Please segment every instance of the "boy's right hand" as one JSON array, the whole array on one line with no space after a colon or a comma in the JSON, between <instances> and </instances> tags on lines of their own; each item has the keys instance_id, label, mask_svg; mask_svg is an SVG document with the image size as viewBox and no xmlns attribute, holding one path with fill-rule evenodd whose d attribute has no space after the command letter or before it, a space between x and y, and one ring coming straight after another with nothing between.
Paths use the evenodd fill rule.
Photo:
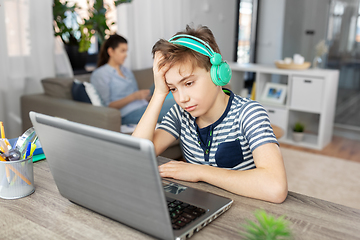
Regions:
<instances>
[{"instance_id":1,"label":"boy's right hand","mask_svg":"<svg viewBox=\"0 0 360 240\"><path fill-rule=\"evenodd\" d=\"M155 87L154 94L163 94L166 96L167 96L169 92L169 88L167 84L166 83L165 75L168 70L169 70L170 66L169 64L164 65L164 66L159 69L159 62L161 62L164 57L159 51L155 53L153 65L154 81Z\"/></svg>"}]
</instances>

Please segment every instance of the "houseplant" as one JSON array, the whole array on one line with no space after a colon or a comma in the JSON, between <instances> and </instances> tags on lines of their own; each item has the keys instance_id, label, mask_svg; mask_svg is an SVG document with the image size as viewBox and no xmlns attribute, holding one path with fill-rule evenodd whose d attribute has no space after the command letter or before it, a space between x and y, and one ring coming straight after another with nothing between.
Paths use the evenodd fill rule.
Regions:
<instances>
[{"instance_id":1,"label":"houseplant","mask_svg":"<svg viewBox=\"0 0 360 240\"><path fill-rule=\"evenodd\" d=\"M252 221L247 219L247 223L242 225L243 229L240 233L243 239L250 240L283 240L292 239L293 235L289 227L289 222L283 218L285 217L281 215L278 219L263 210L256 210L254 215L257 220L257 222Z\"/></svg>"},{"instance_id":2,"label":"houseplant","mask_svg":"<svg viewBox=\"0 0 360 240\"><path fill-rule=\"evenodd\" d=\"M293 128L293 139L295 142L299 142L303 140L304 136L304 131L305 125L300 122L296 122Z\"/></svg>"},{"instance_id":3,"label":"houseplant","mask_svg":"<svg viewBox=\"0 0 360 240\"><path fill-rule=\"evenodd\" d=\"M93 1L87 0L87 17L83 17L78 13L83 9L77 4L72 4L66 0L54 0L53 9L54 28L55 36L59 36L64 44L70 59L71 64L73 68L83 68L86 62L87 52L91 45L91 40L92 36L96 35L100 46L109 34L111 34L109 27L115 23L113 22L109 23L106 17L106 12L108 11L108 7L104 5L103 0L95 0ZM119 4L131 2L131 0L118 0L113 1L115 6L119 5Z\"/></svg>"}]
</instances>

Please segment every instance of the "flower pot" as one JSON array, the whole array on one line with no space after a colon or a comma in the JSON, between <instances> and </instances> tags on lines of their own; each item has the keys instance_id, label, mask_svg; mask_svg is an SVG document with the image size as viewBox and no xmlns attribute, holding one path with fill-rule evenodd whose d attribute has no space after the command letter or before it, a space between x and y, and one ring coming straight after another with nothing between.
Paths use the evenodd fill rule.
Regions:
<instances>
[{"instance_id":1,"label":"flower pot","mask_svg":"<svg viewBox=\"0 0 360 240\"><path fill-rule=\"evenodd\" d=\"M65 48L69 58L71 65L74 70L80 70L85 69L85 66L87 61L88 53L86 52L80 52L78 51L79 47L77 46L69 45L65 45Z\"/></svg>"},{"instance_id":2,"label":"flower pot","mask_svg":"<svg viewBox=\"0 0 360 240\"><path fill-rule=\"evenodd\" d=\"M295 142L299 142L303 140L304 136L304 133L302 132L293 132L293 139Z\"/></svg>"}]
</instances>

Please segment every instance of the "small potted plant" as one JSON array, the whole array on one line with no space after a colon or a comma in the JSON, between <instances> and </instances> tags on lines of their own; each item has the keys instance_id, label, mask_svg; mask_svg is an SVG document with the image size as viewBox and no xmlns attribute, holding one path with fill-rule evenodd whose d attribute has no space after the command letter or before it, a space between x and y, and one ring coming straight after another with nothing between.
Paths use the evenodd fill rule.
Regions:
<instances>
[{"instance_id":1,"label":"small potted plant","mask_svg":"<svg viewBox=\"0 0 360 240\"><path fill-rule=\"evenodd\" d=\"M296 122L293 128L293 139L295 142L299 142L303 140L304 136L304 124L303 124L300 122Z\"/></svg>"},{"instance_id":2,"label":"small potted plant","mask_svg":"<svg viewBox=\"0 0 360 240\"><path fill-rule=\"evenodd\" d=\"M248 220L246 224L242 225L243 229L240 233L242 239L251 240L288 240L293 239L293 235L289 226L289 222L281 215L278 219L262 210L257 210L254 214L257 220L257 222L252 221Z\"/></svg>"}]
</instances>

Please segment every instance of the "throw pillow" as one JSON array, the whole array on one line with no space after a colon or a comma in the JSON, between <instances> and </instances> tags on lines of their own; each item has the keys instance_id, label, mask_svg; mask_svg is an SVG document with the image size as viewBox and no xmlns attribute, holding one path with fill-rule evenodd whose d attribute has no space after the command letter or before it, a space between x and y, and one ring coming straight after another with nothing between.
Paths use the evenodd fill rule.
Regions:
<instances>
[{"instance_id":1,"label":"throw pillow","mask_svg":"<svg viewBox=\"0 0 360 240\"><path fill-rule=\"evenodd\" d=\"M71 90L73 82L73 79L69 78L46 78L41 81L45 94L50 96L53 97L69 99L73 99L72 98Z\"/></svg>"},{"instance_id":2,"label":"throw pillow","mask_svg":"<svg viewBox=\"0 0 360 240\"><path fill-rule=\"evenodd\" d=\"M92 84L87 82L83 82L83 83L85 87L86 92L91 101L92 105L97 106L103 106L101 99L95 88Z\"/></svg>"},{"instance_id":3,"label":"throw pillow","mask_svg":"<svg viewBox=\"0 0 360 240\"><path fill-rule=\"evenodd\" d=\"M72 89L72 96L75 101L85 102L87 103L91 103L91 101L89 97L86 92L84 84L78 80L75 79L73 82Z\"/></svg>"}]
</instances>

